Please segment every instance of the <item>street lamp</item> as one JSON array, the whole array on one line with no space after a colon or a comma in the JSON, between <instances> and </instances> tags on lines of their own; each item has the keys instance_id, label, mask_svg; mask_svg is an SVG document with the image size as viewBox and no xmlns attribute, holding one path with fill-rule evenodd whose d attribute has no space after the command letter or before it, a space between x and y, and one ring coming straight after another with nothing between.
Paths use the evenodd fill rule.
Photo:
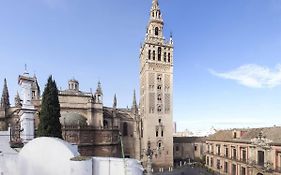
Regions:
<instances>
[{"instance_id":1,"label":"street lamp","mask_svg":"<svg viewBox=\"0 0 281 175\"><path fill-rule=\"evenodd\" d=\"M153 150L151 148L151 144L149 140L147 144L147 149L145 151L145 155L146 155L148 159L147 160L147 175L152 175L152 160Z\"/></svg>"},{"instance_id":2,"label":"street lamp","mask_svg":"<svg viewBox=\"0 0 281 175\"><path fill-rule=\"evenodd\" d=\"M144 152L147 157L147 167L146 172L147 170L147 175L151 175L152 173L152 157L155 152L155 156L157 156L158 154L162 154L160 153L164 150L164 146L160 147L157 147L154 149L151 148L151 143L149 140L147 143L147 149L143 149ZM158 171L163 171L163 168L160 169L162 170L158 169L160 170Z\"/></svg>"}]
</instances>

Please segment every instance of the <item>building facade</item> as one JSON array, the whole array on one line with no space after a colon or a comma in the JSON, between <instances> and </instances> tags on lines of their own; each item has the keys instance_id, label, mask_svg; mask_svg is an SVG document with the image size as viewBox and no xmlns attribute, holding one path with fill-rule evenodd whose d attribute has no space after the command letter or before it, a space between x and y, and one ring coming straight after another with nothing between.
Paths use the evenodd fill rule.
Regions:
<instances>
[{"instance_id":1,"label":"building facade","mask_svg":"<svg viewBox=\"0 0 281 175\"><path fill-rule=\"evenodd\" d=\"M137 105L135 93L133 95L132 108L117 108L117 99L116 94L113 99L113 107L107 107L103 105L103 94L100 81L95 92L96 93L80 91L79 86L79 81L72 79L68 81L68 88L64 90L59 90L58 94L61 114L60 121L62 125L62 134L64 139L69 142L77 145L81 155L88 156L101 156L122 157L122 148L124 151L124 156L130 158L135 158L140 159L140 137L138 129L140 118ZM31 87L30 86L31 91L29 95L30 99L28 99L20 93L22 95L17 94L15 98L15 105L10 106L7 82L5 79L1 102L0 111L0 130L7 130L9 126L12 127L11 131L17 142L14 144L18 144L18 140L15 135L19 136L23 136L24 132L19 133L21 123L23 111L27 108L25 104L30 103L35 114L35 126L35 130L37 129L39 122L41 104L40 89L36 76L30 77L28 73L25 73L24 76L19 76L19 83L24 87L23 80L30 81Z\"/></svg>"},{"instance_id":2,"label":"building facade","mask_svg":"<svg viewBox=\"0 0 281 175\"><path fill-rule=\"evenodd\" d=\"M206 137L175 137L173 138L174 152L174 160L177 165L180 161L184 162L182 161L190 162L188 161L204 162L204 160L206 152Z\"/></svg>"},{"instance_id":3,"label":"building facade","mask_svg":"<svg viewBox=\"0 0 281 175\"><path fill-rule=\"evenodd\" d=\"M281 131L281 127L270 127L268 128L242 129L225 130L219 131L211 136L209 136L206 142L207 149L206 158L206 166L215 171L225 175L281 175L281 139L280 135Z\"/></svg>"},{"instance_id":4,"label":"building facade","mask_svg":"<svg viewBox=\"0 0 281 175\"><path fill-rule=\"evenodd\" d=\"M145 163L148 157L144 155L145 150L151 149L153 151L152 160L152 166L156 168L159 167L163 167L167 168L173 166L173 99L173 41L171 36L167 42L164 38L164 23L159 5L158 0L153 0L150 12L150 16L143 45L140 50L140 106L141 128L141 144L142 158Z\"/></svg>"}]
</instances>

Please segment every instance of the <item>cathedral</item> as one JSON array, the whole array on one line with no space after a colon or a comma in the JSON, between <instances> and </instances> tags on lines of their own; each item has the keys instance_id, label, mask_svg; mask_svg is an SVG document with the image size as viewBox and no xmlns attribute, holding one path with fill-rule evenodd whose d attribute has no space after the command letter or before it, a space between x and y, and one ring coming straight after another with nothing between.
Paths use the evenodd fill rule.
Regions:
<instances>
[{"instance_id":1,"label":"cathedral","mask_svg":"<svg viewBox=\"0 0 281 175\"><path fill-rule=\"evenodd\" d=\"M77 145L80 153L85 156L106 156L135 158L141 161L146 166L148 161L152 161L152 168L168 168L173 166L173 94L173 41L172 36L167 40L165 40L164 33L164 22L159 5L158 0L153 0L145 35L144 41L140 49L140 57L139 55L140 69L139 75L140 83L140 100L138 105L135 92L132 95L132 104L130 108L118 108L116 94L113 98L112 106L108 107L103 105L103 92L101 83L98 82L95 92L86 92L79 89L79 80L71 79L68 82L68 88L64 90L59 90L59 99L61 115L60 121L62 125L62 134L64 139L69 142ZM5 78L0 107L0 130L6 130L10 127L15 129L19 122L19 112L22 108L22 97L17 93L14 105L10 105L7 81ZM25 77L32 81L31 90L31 101L35 110L35 131L39 122L41 102L42 99L39 85L36 76L31 76L26 72Z\"/></svg>"}]
</instances>

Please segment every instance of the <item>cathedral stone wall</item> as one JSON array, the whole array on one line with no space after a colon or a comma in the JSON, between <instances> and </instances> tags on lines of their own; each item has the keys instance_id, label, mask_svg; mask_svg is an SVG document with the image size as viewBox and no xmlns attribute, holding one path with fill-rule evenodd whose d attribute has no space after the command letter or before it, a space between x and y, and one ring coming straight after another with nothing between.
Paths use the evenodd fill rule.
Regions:
<instances>
[{"instance_id":1,"label":"cathedral stone wall","mask_svg":"<svg viewBox=\"0 0 281 175\"><path fill-rule=\"evenodd\" d=\"M74 143L78 145L78 149L81 155L86 156L90 156L119 157L121 156L121 152L119 139L119 130L115 129L97 129L93 127L89 126L67 126L62 128L63 136L64 139L71 143Z\"/></svg>"}]
</instances>

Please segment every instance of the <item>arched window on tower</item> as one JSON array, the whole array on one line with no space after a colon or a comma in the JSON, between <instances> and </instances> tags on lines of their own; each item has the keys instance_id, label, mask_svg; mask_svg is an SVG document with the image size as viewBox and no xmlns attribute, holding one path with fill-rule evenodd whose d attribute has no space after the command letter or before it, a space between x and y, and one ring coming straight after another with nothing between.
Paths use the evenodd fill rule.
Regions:
<instances>
[{"instance_id":1,"label":"arched window on tower","mask_svg":"<svg viewBox=\"0 0 281 175\"><path fill-rule=\"evenodd\" d=\"M148 58L150 61L151 57L151 50L149 50L148 53Z\"/></svg>"},{"instance_id":2,"label":"arched window on tower","mask_svg":"<svg viewBox=\"0 0 281 175\"><path fill-rule=\"evenodd\" d=\"M127 122L124 122L123 125L123 136L128 136L128 126Z\"/></svg>"},{"instance_id":3,"label":"arched window on tower","mask_svg":"<svg viewBox=\"0 0 281 175\"><path fill-rule=\"evenodd\" d=\"M168 61L166 59L166 52L164 52L164 62Z\"/></svg>"},{"instance_id":4,"label":"arched window on tower","mask_svg":"<svg viewBox=\"0 0 281 175\"><path fill-rule=\"evenodd\" d=\"M161 61L161 47L158 47L158 61Z\"/></svg>"},{"instance_id":5,"label":"arched window on tower","mask_svg":"<svg viewBox=\"0 0 281 175\"><path fill-rule=\"evenodd\" d=\"M161 95L162 94L158 94L157 100L160 101L162 100Z\"/></svg>"},{"instance_id":6,"label":"arched window on tower","mask_svg":"<svg viewBox=\"0 0 281 175\"><path fill-rule=\"evenodd\" d=\"M157 77L157 81L160 82L161 82L162 78L161 74L158 74Z\"/></svg>"},{"instance_id":7,"label":"arched window on tower","mask_svg":"<svg viewBox=\"0 0 281 175\"><path fill-rule=\"evenodd\" d=\"M157 111L160 112L162 111L162 109L160 105L157 107Z\"/></svg>"},{"instance_id":8,"label":"arched window on tower","mask_svg":"<svg viewBox=\"0 0 281 175\"><path fill-rule=\"evenodd\" d=\"M168 54L168 62L170 62L171 61L170 54L169 52Z\"/></svg>"},{"instance_id":9,"label":"arched window on tower","mask_svg":"<svg viewBox=\"0 0 281 175\"><path fill-rule=\"evenodd\" d=\"M161 90L162 89L161 85L158 85L157 88L159 90Z\"/></svg>"},{"instance_id":10,"label":"arched window on tower","mask_svg":"<svg viewBox=\"0 0 281 175\"><path fill-rule=\"evenodd\" d=\"M155 59L155 50L153 50L153 54L152 55L154 61Z\"/></svg>"},{"instance_id":11,"label":"arched window on tower","mask_svg":"<svg viewBox=\"0 0 281 175\"><path fill-rule=\"evenodd\" d=\"M158 36L159 32L159 28L157 27L155 27L155 35Z\"/></svg>"}]
</instances>

